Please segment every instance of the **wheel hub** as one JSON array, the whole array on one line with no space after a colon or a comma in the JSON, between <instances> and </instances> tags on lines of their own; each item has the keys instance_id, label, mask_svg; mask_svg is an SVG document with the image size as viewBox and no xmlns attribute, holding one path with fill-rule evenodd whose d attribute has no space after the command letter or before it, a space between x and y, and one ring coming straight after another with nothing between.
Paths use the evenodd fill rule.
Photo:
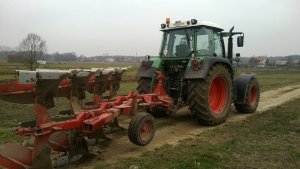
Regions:
<instances>
[{"instance_id":1,"label":"wheel hub","mask_svg":"<svg viewBox=\"0 0 300 169\"><path fill-rule=\"evenodd\" d=\"M223 112L226 106L226 104L228 100L228 87L224 78L222 77L216 77L212 82L210 88L209 96L209 100L210 110L215 114L219 114Z\"/></svg>"},{"instance_id":2,"label":"wheel hub","mask_svg":"<svg viewBox=\"0 0 300 169\"><path fill-rule=\"evenodd\" d=\"M252 106L256 104L257 96L257 90L256 86L253 86L250 91L250 105Z\"/></svg>"},{"instance_id":3,"label":"wheel hub","mask_svg":"<svg viewBox=\"0 0 300 169\"><path fill-rule=\"evenodd\" d=\"M141 126L140 131L140 135L141 139L145 141L146 140L148 140L151 136L151 135L153 128L152 123L149 121L145 121Z\"/></svg>"}]
</instances>

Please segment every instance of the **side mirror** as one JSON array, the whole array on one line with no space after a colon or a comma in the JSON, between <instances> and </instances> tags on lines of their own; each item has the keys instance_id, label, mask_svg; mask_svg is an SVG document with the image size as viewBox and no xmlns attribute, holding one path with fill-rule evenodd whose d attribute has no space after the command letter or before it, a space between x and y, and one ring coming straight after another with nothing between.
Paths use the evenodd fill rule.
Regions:
<instances>
[{"instance_id":1,"label":"side mirror","mask_svg":"<svg viewBox=\"0 0 300 169\"><path fill-rule=\"evenodd\" d=\"M239 47L243 47L244 41L244 36L238 36L237 39L237 46Z\"/></svg>"}]
</instances>

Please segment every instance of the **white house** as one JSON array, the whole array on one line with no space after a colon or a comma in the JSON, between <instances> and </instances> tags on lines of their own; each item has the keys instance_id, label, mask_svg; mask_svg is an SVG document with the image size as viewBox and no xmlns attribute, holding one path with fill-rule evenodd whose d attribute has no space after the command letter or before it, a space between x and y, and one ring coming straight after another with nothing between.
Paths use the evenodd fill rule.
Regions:
<instances>
[{"instance_id":1,"label":"white house","mask_svg":"<svg viewBox=\"0 0 300 169\"><path fill-rule=\"evenodd\" d=\"M38 65L39 64L44 64L42 65L46 64L46 61L41 60L37 60Z\"/></svg>"}]
</instances>

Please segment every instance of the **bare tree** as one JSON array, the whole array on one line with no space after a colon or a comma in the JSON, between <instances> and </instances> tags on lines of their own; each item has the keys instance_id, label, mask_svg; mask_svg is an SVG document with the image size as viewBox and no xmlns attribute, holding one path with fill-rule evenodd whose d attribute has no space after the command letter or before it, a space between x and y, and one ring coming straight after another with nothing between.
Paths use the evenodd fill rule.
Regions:
<instances>
[{"instance_id":1,"label":"bare tree","mask_svg":"<svg viewBox=\"0 0 300 169\"><path fill-rule=\"evenodd\" d=\"M20 47L20 53L22 56L24 64L31 70L33 70L37 69L39 65L38 60L41 60L47 50L46 43L39 35L33 33L29 33L26 38L22 40L19 47Z\"/></svg>"}]
</instances>

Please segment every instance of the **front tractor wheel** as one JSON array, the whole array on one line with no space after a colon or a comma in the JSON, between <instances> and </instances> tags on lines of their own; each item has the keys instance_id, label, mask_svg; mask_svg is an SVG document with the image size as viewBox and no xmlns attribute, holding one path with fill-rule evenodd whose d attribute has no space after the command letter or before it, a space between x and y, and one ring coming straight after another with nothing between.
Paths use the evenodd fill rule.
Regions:
<instances>
[{"instance_id":1,"label":"front tractor wheel","mask_svg":"<svg viewBox=\"0 0 300 169\"><path fill-rule=\"evenodd\" d=\"M252 78L248 85L248 86L246 89L246 91L236 91L239 92L245 92L246 96L245 101L244 103L234 103L234 105L237 111L241 113L251 113L255 112L258 106L260 95L260 91L259 84L256 78Z\"/></svg>"},{"instance_id":2,"label":"front tractor wheel","mask_svg":"<svg viewBox=\"0 0 300 169\"><path fill-rule=\"evenodd\" d=\"M138 113L138 114L134 116L129 125L128 131L128 135L131 142L135 144L140 146L144 146L150 143L152 140L155 134L154 119L152 115L147 113Z\"/></svg>"},{"instance_id":3,"label":"front tractor wheel","mask_svg":"<svg viewBox=\"0 0 300 169\"><path fill-rule=\"evenodd\" d=\"M188 92L188 100L190 109L192 113L196 115L201 123L208 125L214 125L219 124L225 121L228 116L230 112L230 109L232 97L232 82L231 75L228 69L223 65L214 65L211 69L206 79L196 79L192 81L189 87Z\"/></svg>"}]
</instances>

